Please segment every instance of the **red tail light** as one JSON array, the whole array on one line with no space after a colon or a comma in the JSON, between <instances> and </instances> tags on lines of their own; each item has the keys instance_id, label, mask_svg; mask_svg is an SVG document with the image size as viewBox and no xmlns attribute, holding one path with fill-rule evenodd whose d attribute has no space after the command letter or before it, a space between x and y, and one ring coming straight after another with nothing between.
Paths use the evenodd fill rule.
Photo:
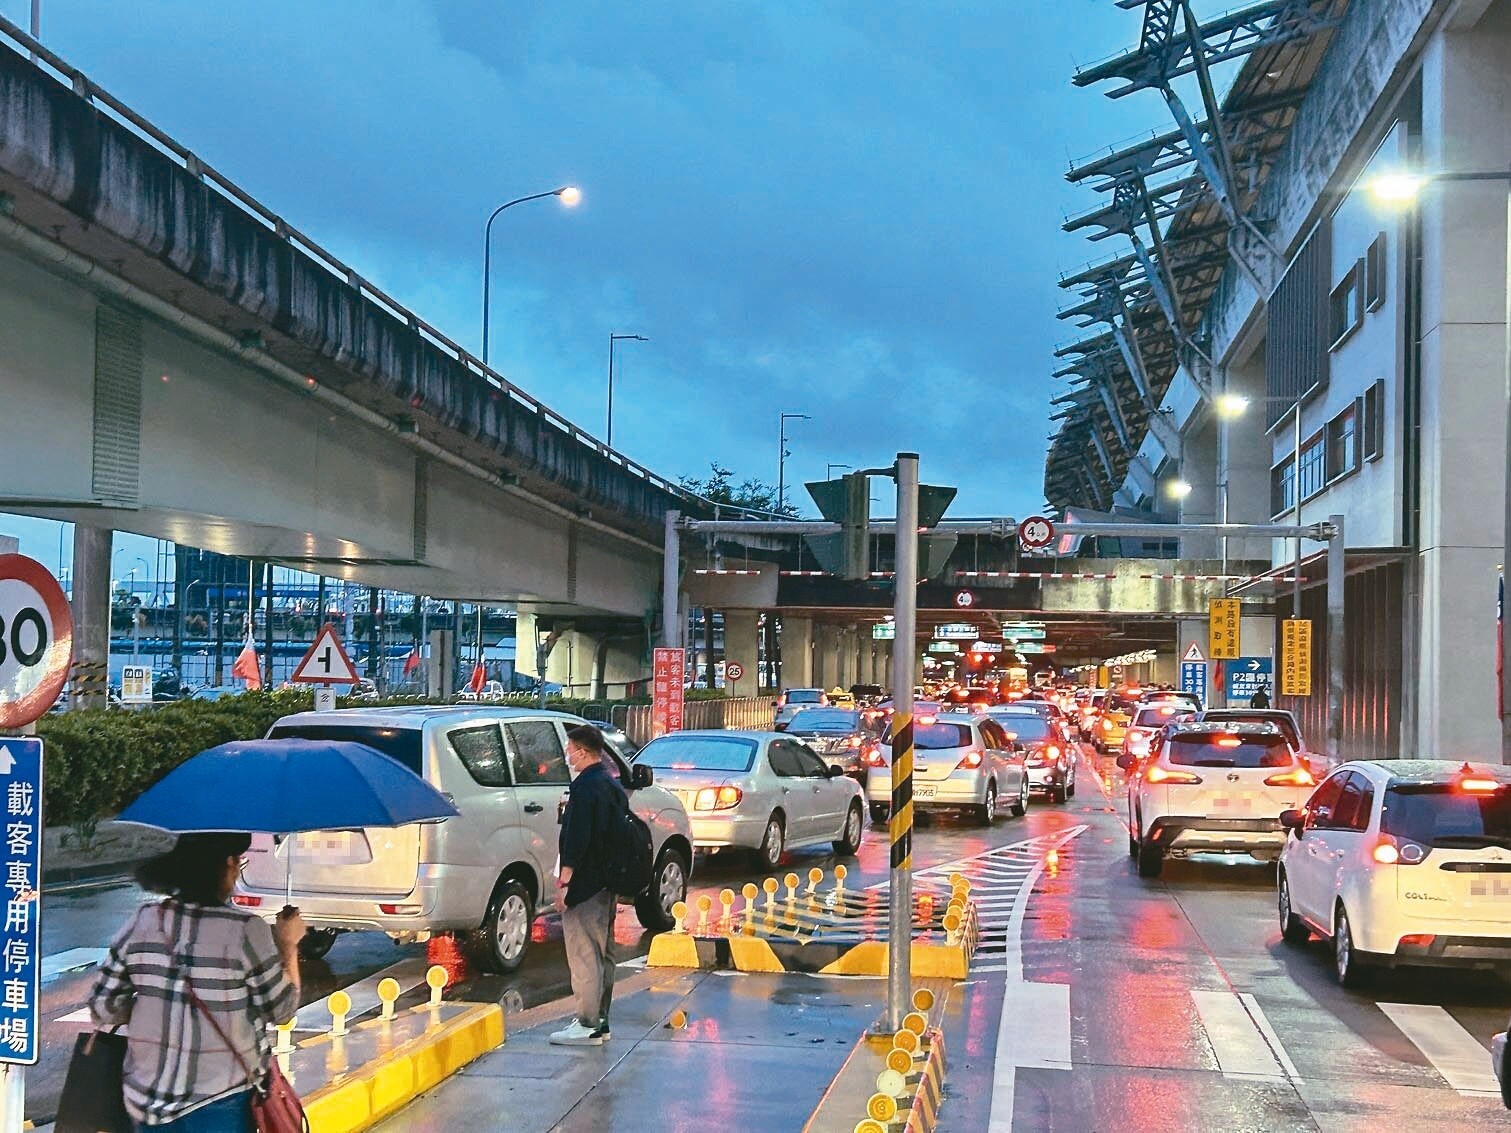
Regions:
<instances>
[{"instance_id":1,"label":"red tail light","mask_svg":"<svg viewBox=\"0 0 1511 1133\"><path fill-rule=\"evenodd\" d=\"M1435 934L1427 933L1402 935L1399 940L1399 945L1422 947L1430 947L1435 941Z\"/></svg>"},{"instance_id":2,"label":"red tail light","mask_svg":"<svg viewBox=\"0 0 1511 1133\"><path fill-rule=\"evenodd\" d=\"M983 752L977 750L973 750L966 753L957 766L960 769L974 770L981 766L984 758Z\"/></svg>"},{"instance_id":3,"label":"red tail light","mask_svg":"<svg viewBox=\"0 0 1511 1133\"><path fill-rule=\"evenodd\" d=\"M1044 749L1044 755L1050 759L1058 759L1061 754L1061 749L1056 745L1051 743L1046 745Z\"/></svg>"},{"instance_id":4,"label":"red tail light","mask_svg":"<svg viewBox=\"0 0 1511 1133\"><path fill-rule=\"evenodd\" d=\"M1372 852L1373 861L1383 865L1393 865L1399 863L1400 855L1398 848L1393 840L1383 840L1376 844Z\"/></svg>"},{"instance_id":5,"label":"red tail light","mask_svg":"<svg viewBox=\"0 0 1511 1133\"><path fill-rule=\"evenodd\" d=\"M915 724L918 726L930 726L934 724L937 718L933 715L927 714L923 714L915 717Z\"/></svg>"},{"instance_id":6,"label":"red tail light","mask_svg":"<svg viewBox=\"0 0 1511 1133\"><path fill-rule=\"evenodd\" d=\"M1158 784L1162 783L1195 785L1202 782L1201 778L1193 773L1165 768L1157 764L1152 764L1145 773L1145 781L1151 784Z\"/></svg>"},{"instance_id":7,"label":"red tail light","mask_svg":"<svg viewBox=\"0 0 1511 1133\"><path fill-rule=\"evenodd\" d=\"M255 908L262 906L262 897L240 894L234 894L232 898L232 903L240 907Z\"/></svg>"},{"instance_id":8,"label":"red tail light","mask_svg":"<svg viewBox=\"0 0 1511 1133\"><path fill-rule=\"evenodd\" d=\"M1492 792L1501 789L1502 784L1493 778L1475 777L1465 777L1458 781L1459 788L1464 791L1477 793Z\"/></svg>"},{"instance_id":9,"label":"red tail light","mask_svg":"<svg viewBox=\"0 0 1511 1133\"><path fill-rule=\"evenodd\" d=\"M884 769L888 767L887 762L881 753L879 748L872 747L866 750L863 755L863 761L867 767Z\"/></svg>"},{"instance_id":10,"label":"red tail light","mask_svg":"<svg viewBox=\"0 0 1511 1133\"><path fill-rule=\"evenodd\" d=\"M1419 864L1427 857L1428 849L1419 843L1383 834L1371 851L1372 860L1378 864L1410 866Z\"/></svg>"},{"instance_id":11,"label":"red tail light","mask_svg":"<svg viewBox=\"0 0 1511 1133\"><path fill-rule=\"evenodd\" d=\"M1265 779L1265 785L1295 787L1316 787L1316 780L1308 769L1299 766L1276 774Z\"/></svg>"}]
</instances>

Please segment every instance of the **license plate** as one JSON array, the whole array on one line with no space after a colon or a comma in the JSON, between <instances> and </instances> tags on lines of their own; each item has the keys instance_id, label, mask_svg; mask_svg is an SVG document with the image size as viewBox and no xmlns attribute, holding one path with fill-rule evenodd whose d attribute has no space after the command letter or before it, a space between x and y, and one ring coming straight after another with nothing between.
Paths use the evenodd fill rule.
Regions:
<instances>
[{"instance_id":1,"label":"license plate","mask_svg":"<svg viewBox=\"0 0 1511 1133\"><path fill-rule=\"evenodd\" d=\"M915 786L914 791L915 798L919 800L929 800L935 798L936 788L931 785L929 786Z\"/></svg>"}]
</instances>

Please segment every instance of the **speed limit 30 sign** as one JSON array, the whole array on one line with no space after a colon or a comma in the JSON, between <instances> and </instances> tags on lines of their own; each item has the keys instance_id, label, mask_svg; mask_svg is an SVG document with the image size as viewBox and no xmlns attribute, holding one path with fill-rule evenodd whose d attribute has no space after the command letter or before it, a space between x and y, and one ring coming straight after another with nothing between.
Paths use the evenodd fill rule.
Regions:
<instances>
[{"instance_id":1,"label":"speed limit 30 sign","mask_svg":"<svg viewBox=\"0 0 1511 1133\"><path fill-rule=\"evenodd\" d=\"M16 728L37 720L54 705L68 678L73 644L73 625L69 603L58 583L41 563L20 554L0 555L0 727Z\"/></svg>"}]
</instances>

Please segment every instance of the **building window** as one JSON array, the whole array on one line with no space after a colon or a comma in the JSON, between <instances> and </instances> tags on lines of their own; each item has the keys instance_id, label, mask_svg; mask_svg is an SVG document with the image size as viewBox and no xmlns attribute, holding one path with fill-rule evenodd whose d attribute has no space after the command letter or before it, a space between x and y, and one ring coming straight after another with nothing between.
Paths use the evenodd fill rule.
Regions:
<instances>
[{"instance_id":1,"label":"building window","mask_svg":"<svg viewBox=\"0 0 1511 1133\"><path fill-rule=\"evenodd\" d=\"M1365 259L1365 307L1367 311L1374 311L1383 305L1386 293L1386 233L1381 231L1369 246Z\"/></svg>"},{"instance_id":2,"label":"building window","mask_svg":"<svg viewBox=\"0 0 1511 1133\"><path fill-rule=\"evenodd\" d=\"M1324 432L1319 432L1304 444L1301 453L1299 475L1300 498L1304 501L1321 491L1326 482L1326 440Z\"/></svg>"},{"instance_id":3,"label":"building window","mask_svg":"<svg viewBox=\"0 0 1511 1133\"><path fill-rule=\"evenodd\" d=\"M1362 400L1362 453L1365 460L1374 460L1382 456L1385 428L1385 383L1383 379L1378 379L1366 390Z\"/></svg>"},{"instance_id":4,"label":"building window","mask_svg":"<svg viewBox=\"0 0 1511 1133\"><path fill-rule=\"evenodd\" d=\"M1294 465L1292 457L1288 454L1282 462L1271 469L1272 517L1278 517L1295 508L1294 483Z\"/></svg>"},{"instance_id":5,"label":"building window","mask_svg":"<svg viewBox=\"0 0 1511 1133\"><path fill-rule=\"evenodd\" d=\"M1359 402L1355 402L1328 423L1326 441L1327 481L1332 482L1357 470L1359 462L1358 426Z\"/></svg>"},{"instance_id":6,"label":"building window","mask_svg":"<svg viewBox=\"0 0 1511 1133\"><path fill-rule=\"evenodd\" d=\"M1330 350L1337 350L1348 337L1361 325L1363 316L1363 261L1359 260L1353 265L1333 290L1329 299Z\"/></svg>"}]
</instances>

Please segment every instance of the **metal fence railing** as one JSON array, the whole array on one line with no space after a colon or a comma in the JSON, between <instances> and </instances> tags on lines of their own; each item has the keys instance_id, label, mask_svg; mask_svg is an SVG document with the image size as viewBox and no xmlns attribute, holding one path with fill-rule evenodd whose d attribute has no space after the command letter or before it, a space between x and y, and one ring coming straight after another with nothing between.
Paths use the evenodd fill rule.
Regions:
<instances>
[{"instance_id":1,"label":"metal fence railing","mask_svg":"<svg viewBox=\"0 0 1511 1133\"><path fill-rule=\"evenodd\" d=\"M771 696L750 697L692 701L684 704L683 727L688 730L709 729L770 729L774 715ZM643 744L653 738L652 706L638 705L622 709L624 715L623 728L634 743Z\"/></svg>"}]
</instances>

